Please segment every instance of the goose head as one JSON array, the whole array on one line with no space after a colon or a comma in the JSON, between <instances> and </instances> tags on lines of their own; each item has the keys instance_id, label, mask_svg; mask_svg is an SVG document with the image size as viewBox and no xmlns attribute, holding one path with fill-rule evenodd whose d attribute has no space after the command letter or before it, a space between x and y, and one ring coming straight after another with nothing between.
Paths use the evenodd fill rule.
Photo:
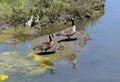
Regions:
<instances>
[{"instance_id":1,"label":"goose head","mask_svg":"<svg viewBox=\"0 0 120 82\"><path fill-rule=\"evenodd\" d=\"M49 40L52 46L53 42L52 38L54 38L53 34L49 34Z\"/></svg>"},{"instance_id":2,"label":"goose head","mask_svg":"<svg viewBox=\"0 0 120 82\"><path fill-rule=\"evenodd\" d=\"M73 26L75 26L74 20L73 16L71 19L72 25Z\"/></svg>"}]
</instances>

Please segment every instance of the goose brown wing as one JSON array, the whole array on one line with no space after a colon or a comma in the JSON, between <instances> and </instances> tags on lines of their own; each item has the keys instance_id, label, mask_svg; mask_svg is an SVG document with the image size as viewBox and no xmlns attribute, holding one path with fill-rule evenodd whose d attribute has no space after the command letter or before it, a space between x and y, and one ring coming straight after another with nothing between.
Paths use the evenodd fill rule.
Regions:
<instances>
[{"instance_id":1,"label":"goose brown wing","mask_svg":"<svg viewBox=\"0 0 120 82\"><path fill-rule=\"evenodd\" d=\"M45 49L51 46L51 43L49 42L45 42L41 43L40 47L41 49Z\"/></svg>"},{"instance_id":2,"label":"goose brown wing","mask_svg":"<svg viewBox=\"0 0 120 82\"><path fill-rule=\"evenodd\" d=\"M65 35L70 35L74 33L74 30L72 28L68 28L64 30L63 31Z\"/></svg>"}]
</instances>

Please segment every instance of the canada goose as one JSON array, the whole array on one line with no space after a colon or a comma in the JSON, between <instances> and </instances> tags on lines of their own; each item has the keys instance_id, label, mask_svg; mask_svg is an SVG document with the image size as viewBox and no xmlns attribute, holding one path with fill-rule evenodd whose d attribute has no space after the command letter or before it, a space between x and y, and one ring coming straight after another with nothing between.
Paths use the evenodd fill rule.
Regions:
<instances>
[{"instance_id":1,"label":"canada goose","mask_svg":"<svg viewBox=\"0 0 120 82\"><path fill-rule=\"evenodd\" d=\"M61 44L54 49L59 50L63 50L65 47L65 45L63 44Z\"/></svg>"},{"instance_id":2,"label":"canada goose","mask_svg":"<svg viewBox=\"0 0 120 82\"><path fill-rule=\"evenodd\" d=\"M33 16L32 14L30 20L28 20L25 24L26 26L31 27L31 26L33 22Z\"/></svg>"},{"instance_id":3,"label":"canada goose","mask_svg":"<svg viewBox=\"0 0 120 82\"><path fill-rule=\"evenodd\" d=\"M53 41L51 36L53 36L53 34L51 35L50 33L49 38L50 41L48 42L43 42L32 49L35 50L41 50L41 51L45 50L46 53L48 49L49 50L53 45Z\"/></svg>"},{"instance_id":4,"label":"canada goose","mask_svg":"<svg viewBox=\"0 0 120 82\"><path fill-rule=\"evenodd\" d=\"M68 38L69 40L70 38L70 36L74 35L76 31L76 27L74 23L74 18L71 18L72 26L72 27L67 28L57 33L56 36L67 36Z\"/></svg>"},{"instance_id":5,"label":"canada goose","mask_svg":"<svg viewBox=\"0 0 120 82\"><path fill-rule=\"evenodd\" d=\"M39 16L38 14L35 21L33 16L32 14L30 20L29 20L24 24L29 27L34 27L37 23L38 25L39 20Z\"/></svg>"}]
</instances>

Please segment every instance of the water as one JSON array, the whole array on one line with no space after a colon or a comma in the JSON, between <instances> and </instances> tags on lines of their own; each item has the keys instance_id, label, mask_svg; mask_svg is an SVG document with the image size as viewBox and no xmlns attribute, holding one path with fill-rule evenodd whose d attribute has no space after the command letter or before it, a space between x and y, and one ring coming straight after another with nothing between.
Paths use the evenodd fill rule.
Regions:
<instances>
[{"instance_id":1,"label":"water","mask_svg":"<svg viewBox=\"0 0 120 82\"><path fill-rule=\"evenodd\" d=\"M55 70L52 70L55 72L55 76L51 75L51 70L50 70L45 73L40 75L36 75L31 77L27 77L20 74L14 74L10 75L10 79L5 82L67 82L65 81L70 82L120 82L120 77L119 79L120 73L120 55L120 43L119 45L120 40L119 35L120 37L120 30L119 26L120 16L120 12L119 5L120 1L118 0L107 0L106 3L105 9L105 13L100 19L93 23L86 26L85 31L89 34L91 38L84 47L81 52L76 53L77 59L76 68L76 72L73 68L73 64L71 61L63 60L59 61L61 62L54 62ZM18 50L25 53L22 54L23 56L32 49L29 43L29 41L22 43L14 47L12 46L0 45L0 52L16 50ZM24 49L23 47L24 45Z\"/></svg>"},{"instance_id":2,"label":"water","mask_svg":"<svg viewBox=\"0 0 120 82\"><path fill-rule=\"evenodd\" d=\"M79 61L78 59L79 70L80 68L79 77L81 78L80 81L83 82L120 82L120 77L119 79L120 73L120 54L120 43L119 45L120 40L119 35L120 37L120 27L119 29L120 13L119 4L118 4L120 1L118 0L107 0L105 10L105 14L104 16L100 18L94 26L90 26L90 24L86 29L86 31L91 37L92 38L84 48L82 51L83 52L78 53L79 57L78 56ZM76 82L78 82L77 80Z\"/></svg>"}]
</instances>

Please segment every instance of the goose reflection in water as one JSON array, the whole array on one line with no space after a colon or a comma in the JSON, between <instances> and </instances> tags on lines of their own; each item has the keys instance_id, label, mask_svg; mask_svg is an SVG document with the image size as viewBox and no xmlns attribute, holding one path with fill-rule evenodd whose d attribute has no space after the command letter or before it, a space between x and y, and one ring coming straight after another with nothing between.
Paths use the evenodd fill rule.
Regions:
<instances>
[{"instance_id":1,"label":"goose reflection in water","mask_svg":"<svg viewBox=\"0 0 120 82\"><path fill-rule=\"evenodd\" d=\"M70 55L63 56L63 58L64 60L71 61L73 65L72 64L72 68L75 72L76 70L76 61L77 59L75 54L68 54Z\"/></svg>"},{"instance_id":2,"label":"goose reflection in water","mask_svg":"<svg viewBox=\"0 0 120 82\"><path fill-rule=\"evenodd\" d=\"M55 69L50 69L50 75L53 76L55 75Z\"/></svg>"},{"instance_id":3,"label":"goose reflection in water","mask_svg":"<svg viewBox=\"0 0 120 82\"><path fill-rule=\"evenodd\" d=\"M61 59L69 61L72 63L72 67L73 71L76 71L77 70L76 65L76 61L77 59L75 54L68 54L70 55L62 56ZM55 76L56 71L54 70L56 69L50 69L50 74L51 76Z\"/></svg>"}]
</instances>

